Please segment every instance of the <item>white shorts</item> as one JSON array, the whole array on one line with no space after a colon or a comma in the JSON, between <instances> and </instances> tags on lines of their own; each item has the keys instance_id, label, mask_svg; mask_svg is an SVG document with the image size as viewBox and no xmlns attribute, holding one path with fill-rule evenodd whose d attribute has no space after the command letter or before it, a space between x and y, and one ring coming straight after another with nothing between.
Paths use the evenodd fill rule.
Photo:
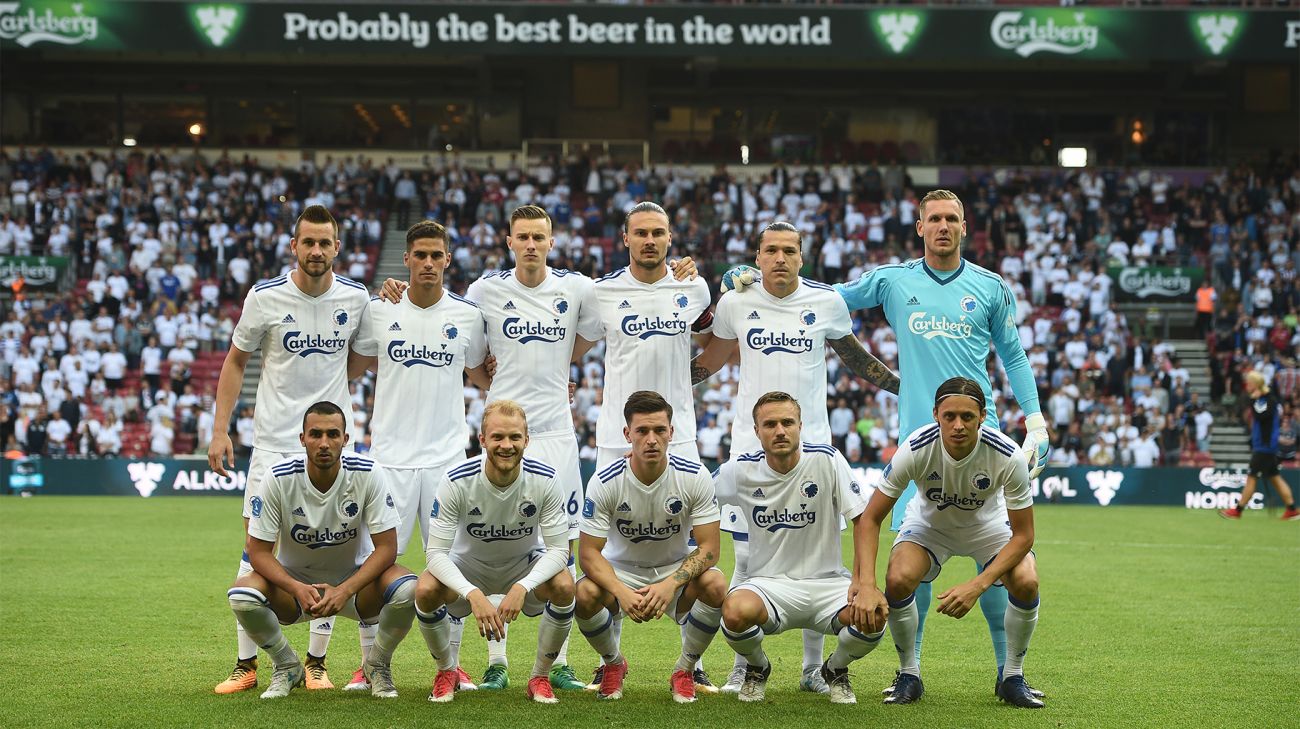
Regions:
<instances>
[{"instance_id":1,"label":"white shorts","mask_svg":"<svg viewBox=\"0 0 1300 729\"><path fill-rule=\"evenodd\" d=\"M296 456L305 457L305 449L292 452L282 452L253 448L246 480L242 515L244 519L252 519L251 499L255 496L261 497L263 493L263 483L267 473L272 465L287 458Z\"/></svg>"},{"instance_id":2,"label":"white shorts","mask_svg":"<svg viewBox=\"0 0 1300 729\"><path fill-rule=\"evenodd\" d=\"M660 582L674 573L680 567L680 563L657 567L620 567L611 562L616 576L620 582L634 590ZM679 624L684 624L692 605L681 605L680 602L687 585L683 585L674 592L668 613ZM620 609L616 600L610 613L618 614ZM723 574L716 566L709 569ZM589 579L585 574L579 581Z\"/></svg>"},{"instance_id":3,"label":"white shorts","mask_svg":"<svg viewBox=\"0 0 1300 729\"><path fill-rule=\"evenodd\" d=\"M731 591L747 590L756 594L766 603L769 619L762 627L766 635L776 634L791 629L805 629L828 635L835 634L838 614L848 603L850 578L837 576L817 579L782 579L766 577L750 577Z\"/></svg>"},{"instance_id":4,"label":"white shorts","mask_svg":"<svg viewBox=\"0 0 1300 729\"><path fill-rule=\"evenodd\" d=\"M423 547L427 545L428 525L437 487L449 464L439 466L420 468L401 468L383 467L384 479L401 520L398 530L398 555L403 555L418 524Z\"/></svg>"},{"instance_id":5,"label":"white shorts","mask_svg":"<svg viewBox=\"0 0 1300 729\"><path fill-rule=\"evenodd\" d=\"M701 462L696 441L685 441L678 443L670 443L669 448L669 454L696 462ZM612 448L600 447L596 464L604 465L625 457L630 453L631 447L629 443L619 448Z\"/></svg>"},{"instance_id":6,"label":"white shorts","mask_svg":"<svg viewBox=\"0 0 1300 729\"><path fill-rule=\"evenodd\" d=\"M489 564L451 554L451 560L469 582L483 592L485 596L508 593L513 586L530 572L535 561L545 552L539 548L512 564ZM525 597L523 613L530 617L537 617L545 607L545 602L539 599L532 590ZM463 597L446 605L449 615L455 618L463 619L472 613L468 600Z\"/></svg>"},{"instance_id":7,"label":"white shorts","mask_svg":"<svg viewBox=\"0 0 1300 729\"><path fill-rule=\"evenodd\" d=\"M943 565L951 556L968 556L974 559L983 570L1009 541L1012 535L1009 522L999 521L981 526L964 528L959 532L942 530L905 519L894 543L894 549L902 542L914 543L923 548L931 557L931 568L921 580L927 583L932 582L940 573Z\"/></svg>"},{"instance_id":8,"label":"white shorts","mask_svg":"<svg viewBox=\"0 0 1300 729\"><path fill-rule=\"evenodd\" d=\"M569 527L569 540L573 541L579 539L579 527L580 511L583 498L583 487L579 465L577 440L575 433L560 433L548 435L531 436L525 453L528 457L540 461L556 470L556 479L565 495L565 506Z\"/></svg>"}]
</instances>

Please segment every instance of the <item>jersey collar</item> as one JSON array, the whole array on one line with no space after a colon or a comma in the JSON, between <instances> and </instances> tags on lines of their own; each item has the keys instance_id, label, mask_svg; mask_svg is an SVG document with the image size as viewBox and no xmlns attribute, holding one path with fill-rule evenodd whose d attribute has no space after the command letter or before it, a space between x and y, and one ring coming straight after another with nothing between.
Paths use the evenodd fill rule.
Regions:
<instances>
[{"instance_id":1,"label":"jersey collar","mask_svg":"<svg viewBox=\"0 0 1300 729\"><path fill-rule=\"evenodd\" d=\"M956 272L951 274L948 278L944 279L939 277L928 265L922 258L922 266L927 275L937 283L942 286L949 284L956 280L963 273L967 263L962 259Z\"/></svg>"}]
</instances>

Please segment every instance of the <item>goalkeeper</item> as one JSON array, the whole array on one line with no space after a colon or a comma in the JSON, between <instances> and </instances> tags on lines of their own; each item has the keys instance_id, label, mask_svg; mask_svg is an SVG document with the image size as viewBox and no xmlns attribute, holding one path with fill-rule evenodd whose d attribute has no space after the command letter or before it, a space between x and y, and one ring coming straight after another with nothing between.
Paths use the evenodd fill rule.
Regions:
<instances>
[{"instance_id":1,"label":"goalkeeper","mask_svg":"<svg viewBox=\"0 0 1300 729\"><path fill-rule=\"evenodd\" d=\"M963 204L952 191L934 190L921 199L916 229L924 244L924 258L875 268L853 283L834 285L851 310L881 306L898 339L900 386L900 443L914 430L933 422L933 394L942 383L957 374L975 380L984 389L987 425L1000 430L986 364L990 343L1001 358L1016 399L1027 416L1024 449L1031 479L1039 475L1050 454L1049 438L1033 374L1018 336L1015 297L1006 283L996 274L961 259L960 248L966 229ZM995 586L980 597L981 609L989 625L998 667L999 684L1006 661L1006 636L1003 624L1008 602L1006 589ZM915 593L919 616L915 645L919 657L925 620L933 596L929 583L922 583ZM753 280L755 271L741 266L724 274L724 288L742 287ZM917 483L911 483L893 509L892 528L898 531L908 502L917 492Z\"/></svg>"}]
</instances>

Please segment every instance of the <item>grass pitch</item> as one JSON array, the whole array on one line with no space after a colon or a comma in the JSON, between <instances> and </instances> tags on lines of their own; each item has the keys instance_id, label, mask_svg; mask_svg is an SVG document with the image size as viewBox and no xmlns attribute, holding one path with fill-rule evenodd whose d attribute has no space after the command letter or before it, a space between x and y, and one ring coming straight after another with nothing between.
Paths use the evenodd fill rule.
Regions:
<instances>
[{"instance_id":1,"label":"grass pitch","mask_svg":"<svg viewBox=\"0 0 1300 729\"><path fill-rule=\"evenodd\" d=\"M0 642L0 723L9 726L466 726L537 727L842 725L956 727L1300 727L1296 688L1300 664L1300 527L1253 511L1238 523L1179 508L1039 506L1036 511L1043 608L1026 666L1031 683L1047 692L1048 709L1034 712L1002 706L993 696L993 661L985 624L977 609L960 622L932 613L927 626L923 665L927 694L917 706L882 706L878 690L890 682L898 659L888 643L851 668L859 705L833 708L824 697L797 692L801 648L797 632L768 638L765 646L775 665L764 704L742 705L732 697L702 697L695 705L673 705L666 683L680 645L677 630L670 622L625 626L623 647L632 667L623 701L605 703L588 693L562 693L559 707L527 703L523 691L535 648L536 624L528 619L511 628L509 691L462 693L448 706L425 702L434 667L415 628L398 651L393 668L401 698L383 703L366 695L298 690L285 700L262 702L254 692L220 698L210 691L234 663L233 618L224 596L234 573L241 539L237 499L212 498L137 500L117 497L0 498L0 515L7 527L0 539L0 614L8 633ZM341 687L360 660L355 630L341 619L328 654L331 677ZM472 676L482 675L486 651L470 620L461 661ZM704 658L710 673L720 684L734 656L720 636ZM595 655L575 629L570 656L581 677L589 677ZM936 593L974 573L970 559L956 559L936 582ZM288 629L295 650L305 653L306 627ZM412 552L402 562L418 570L423 556ZM269 680L269 662L263 657L260 692ZM726 544L721 567L730 572L731 555Z\"/></svg>"}]
</instances>

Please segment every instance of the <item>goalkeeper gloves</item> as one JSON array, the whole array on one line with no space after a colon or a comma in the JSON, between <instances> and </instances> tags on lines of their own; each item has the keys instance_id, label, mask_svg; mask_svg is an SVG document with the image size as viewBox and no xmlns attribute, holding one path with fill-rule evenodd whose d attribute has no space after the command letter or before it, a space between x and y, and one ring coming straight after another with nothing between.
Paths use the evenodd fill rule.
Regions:
<instances>
[{"instance_id":1,"label":"goalkeeper gloves","mask_svg":"<svg viewBox=\"0 0 1300 729\"><path fill-rule=\"evenodd\" d=\"M1022 447L1029 470L1030 479L1037 477L1046 465L1051 451L1050 442L1045 420L1041 413L1036 413L1025 417L1025 423L1027 434Z\"/></svg>"},{"instance_id":2,"label":"goalkeeper gloves","mask_svg":"<svg viewBox=\"0 0 1300 729\"><path fill-rule=\"evenodd\" d=\"M752 267L745 265L739 265L725 272L722 277L722 288L723 292L733 290L740 291L758 279L758 271Z\"/></svg>"}]
</instances>

